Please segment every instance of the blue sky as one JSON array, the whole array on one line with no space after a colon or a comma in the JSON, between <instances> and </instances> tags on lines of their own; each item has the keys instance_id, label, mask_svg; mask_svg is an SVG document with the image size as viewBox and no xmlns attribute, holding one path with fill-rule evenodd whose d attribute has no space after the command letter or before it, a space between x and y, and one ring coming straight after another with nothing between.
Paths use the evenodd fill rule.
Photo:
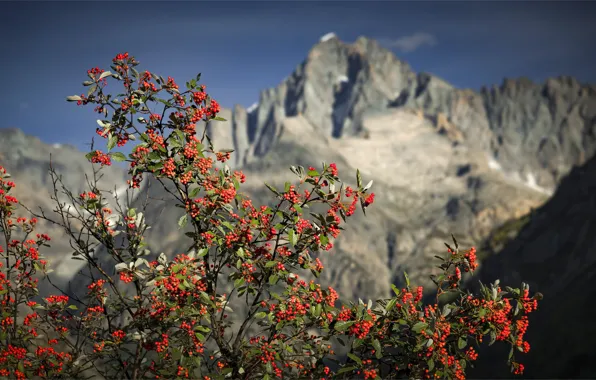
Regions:
<instances>
[{"instance_id":1,"label":"blue sky","mask_svg":"<svg viewBox=\"0 0 596 380\"><path fill-rule=\"evenodd\" d=\"M377 39L417 71L427 71L439 76L457 86L478 89L483 85L500 84L503 78L525 76L540 82L551 76L573 75L583 82L596 83L596 22L596 3L564 1L557 2L383 1L253 1L183 2L119 1L35 2L0 2L0 102L3 115L0 127L17 127L50 143L70 143L82 149L94 134L96 116L89 110L65 102L65 96L82 93L87 68L98 66L108 69L112 57L127 50L141 61L141 67L165 76L171 75L181 84L199 72L211 95L227 107L237 104L248 106L258 100L260 90L275 86L295 69L322 35L333 31L344 41L351 42L361 35Z\"/></svg>"}]
</instances>

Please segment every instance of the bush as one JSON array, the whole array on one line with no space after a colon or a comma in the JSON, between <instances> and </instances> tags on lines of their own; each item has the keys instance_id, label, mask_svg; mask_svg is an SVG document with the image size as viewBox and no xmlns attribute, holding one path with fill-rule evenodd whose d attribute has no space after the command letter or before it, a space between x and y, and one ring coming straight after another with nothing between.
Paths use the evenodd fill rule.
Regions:
<instances>
[{"instance_id":1,"label":"bush","mask_svg":"<svg viewBox=\"0 0 596 380\"><path fill-rule=\"evenodd\" d=\"M363 212L374 202L375 194L369 192L372 182L365 186L357 170L355 189L341 182L336 164L323 164L321 168L291 167L300 184L286 183L282 191L267 185L275 199L274 206L256 206L239 190L246 177L225 165L232 151L216 151L205 130L197 136L196 122L218 120L219 105L198 83L200 76L188 82L183 93L173 79L135 70L138 62L126 53L115 57L110 72L95 68L88 71L88 94L66 98L80 105L95 104L95 111L104 116L96 133L107 140L107 152L93 149L86 157L100 168L114 161L129 161L130 188L138 188L145 175L150 175L162 184L184 211L177 224L188 231L190 249L169 261L163 253L154 260L143 239L148 227L141 211L129 207L109 208L103 191L98 190L97 181L77 197L66 191L74 205L84 212L69 214L59 207L65 228L75 217L87 235L103 247L118 276L112 276L93 255L93 245L67 228L76 251L73 258L85 260L98 276L91 279L86 297L80 299L66 293L39 299L36 275L49 275L49 265L38 250L51 240L46 234L33 235L37 219L14 218L17 200L12 194L14 186L3 168L0 177L0 229L8 245L0 248L0 295L2 302L0 333L0 376L14 378L49 377L167 378L240 379L301 378L337 379L352 378L465 378L466 367L477 358L475 347L485 339L510 343L509 362L514 373L523 373L523 365L515 361L515 351L528 352L529 346L523 338L528 326L527 314L536 309L539 294L530 299L528 286L500 289L498 280L475 295L460 288L462 272L473 272L477 266L474 248L465 250L447 245L447 257L438 257L443 274L432 278L437 287L435 304L422 305L423 288L411 286L405 272L406 288L393 288L394 298L340 305L338 293L298 274L306 271L316 278L324 268L317 255L331 249L344 224L359 205ZM124 93L115 95L106 92L107 79L124 84ZM128 157L111 149L141 139ZM245 308L232 322L230 305L241 302ZM307 213L315 203L326 207L326 214ZM14 240L13 233L24 232L23 240ZM441 302L442 295L451 295L452 302Z\"/></svg>"}]
</instances>

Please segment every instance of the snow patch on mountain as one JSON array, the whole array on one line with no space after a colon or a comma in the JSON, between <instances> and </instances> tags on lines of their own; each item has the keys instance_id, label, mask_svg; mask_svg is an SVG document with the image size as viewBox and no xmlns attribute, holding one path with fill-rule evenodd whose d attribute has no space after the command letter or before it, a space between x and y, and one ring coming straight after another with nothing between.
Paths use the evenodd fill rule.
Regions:
<instances>
[{"instance_id":1,"label":"snow patch on mountain","mask_svg":"<svg viewBox=\"0 0 596 380\"><path fill-rule=\"evenodd\" d=\"M495 170L501 171L502 169L501 165L494 159L495 158L490 157L488 159L488 165L490 169Z\"/></svg>"},{"instance_id":2,"label":"snow patch on mountain","mask_svg":"<svg viewBox=\"0 0 596 380\"><path fill-rule=\"evenodd\" d=\"M320 38L320 42L325 42L331 39L336 38L337 38L337 35L335 33L331 32L324 35Z\"/></svg>"},{"instance_id":3,"label":"snow patch on mountain","mask_svg":"<svg viewBox=\"0 0 596 380\"><path fill-rule=\"evenodd\" d=\"M538 185L536 181L536 178L533 173L527 173L526 176L526 184L531 188L537 191L541 192L545 194L552 195L553 191L550 190L545 188Z\"/></svg>"},{"instance_id":4,"label":"snow patch on mountain","mask_svg":"<svg viewBox=\"0 0 596 380\"><path fill-rule=\"evenodd\" d=\"M257 109L258 105L258 103L254 102L251 106L246 109L247 113L249 113L249 114L253 112Z\"/></svg>"}]
</instances>

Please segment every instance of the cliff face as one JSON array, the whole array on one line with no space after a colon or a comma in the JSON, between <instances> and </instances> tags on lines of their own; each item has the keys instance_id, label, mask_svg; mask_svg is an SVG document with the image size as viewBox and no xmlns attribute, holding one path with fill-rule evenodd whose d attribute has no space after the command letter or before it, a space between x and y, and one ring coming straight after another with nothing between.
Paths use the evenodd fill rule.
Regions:
<instances>
[{"instance_id":1,"label":"cliff face","mask_svg":"<svg viewBox=\"0 0 596 380\"><path fill-rule=\"evenodd\" d=\"M543 206L537 210L515 239L508 243L499 254L488 258L483 265L479 277L484 283L499 278L505 283L519 284L524 280L531 288L544 294L538 312L531 316L527 338L531 345L531 352L522 357L527 369L527 378L596 378L596 364L593 359L593 348L591 342L596 334L596 328L593 322L596 317L596 304L592 301L596 295L596 238L594 233L596 229L596 156L580 167L576 167L562 181L554 196ZM499 376L505 378L509 376L498 368L493 368L496 353L487 352L474 376L479 378Z\"/></svg>"},{"instance_id":2,"label":"cliff face","mask_svg":"<svg viewBox=\"0 0 596 380\"><path fill-rule=\"evenodd\" d=\"M596 146L596 86L579 84L574 78L567 77L551 78L543 84L536 84L525 78L515 80L505 79L501 85L483 89L478 93L468 90L449 89L449 91L433 88L432 81L423 77L421 83L432 83L419 86L416 91L406 90L393 105L419 107L429 112L444 114L453 124L457 125L469 141L475 141L477 146L495 158L502 168L513 176L544 188L553 189L572 166L583 163L594 154Z\"/></svg>"},{"instance_id":3,"label":"cliff face","mask_svg":"<svg viewBox=\"0 0 596 380\"><path fill-rule=\"evenodd\" d=\"M306 59L278 87L261 92L260 101L246 112L237 106L231 114L233 122L221 127L230 131L229 136L218 141L226 147L235 147L240 154L240 164L265 155L279 136L281 119L300 115L324 135L329 137L360 136L364 133L364 120L368 115L382 113L392 108L418 110L439 124L451 126L451 133L473 143L474 147L486 153L494 167L499 167L512 179L524 182L533 187L551 192L573 165L584 163L596 151L596 86L583 84L570 77L551 78L541 85L524 78L504 80L501 85L483 88L480 92L456 88L439 78L427 73L415 73L409 66L373 40L361 37L353 44L345 43L335 36L328 36L310 50Z\"/></svg>"}]
</instances>

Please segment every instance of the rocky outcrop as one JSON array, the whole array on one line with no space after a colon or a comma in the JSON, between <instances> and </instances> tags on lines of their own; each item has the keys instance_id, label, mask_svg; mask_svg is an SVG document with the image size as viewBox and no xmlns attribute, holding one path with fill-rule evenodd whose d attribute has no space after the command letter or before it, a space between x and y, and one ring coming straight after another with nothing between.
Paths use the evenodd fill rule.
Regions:
<instances>
[{"instance_id":1,"label":"rocky outcrop","mask_svg":"<svg viewBox=\"0 0 596 380\"><path fill-rule=\"evenodd\" d=\"M389 108L403 108L422 113L434 121L439 129L457 141L467 140L490 157L494 166L505 172L507 176L549 194L573 165L583 163L596 152L596 86L583 84L570 77L551 78L541 85L526 79L505 79L500 86L485 87L478 92L467 89L458 89L440 78L427 73L415 73L409 66L373 40L361 36L352 44L344 43L336 35L324 39L312 48L304 62L276 88L265 90L247 120L248 140L253 148L241 151L243 163L264 156L279 136L279 125L285 117L302 116L326 136L337 138L365 134L363 122L367 115L384 112ZM244 117L238 116L237 130L241 135L236 139L243 142L246 135L240 124Z\"/></svg>"},{"instance_id":2,"label":"rocky outcrop","mask_svg":"<svg viewBox=\"0 0 596 380\"><path fill-rule=\"evenodd\" d=\"M501 85L483 89L478 93L472 91L428 85L433 81L419 76L419 85L414 89L406 89L391 106L422 108L425 112L435 114L442 113L463 132L465 138L492 156L504 171L516 178L552 190L573 165L580 164L596 152L596 86L580 84L575 78L565 77L551 78L543 84L536 84L525 78L515 80L505 79Z\"/></svg>"},{"instance_id":3,"label":"rocky outcrop","mask_svg":"<svg viewBox=\"0 0 596 380\"><path fill-rule=\"evenodd\" d=\"M256 159L267 153L278 136L280 122L286 117L302 116L325 135L336 138L359 133L362 128L362 115L366 112L386 109L388 101L396 96L404 87L408 87L415 81L416 75L405 62L400 61L389 51L381 47L376 41L361 37L353 44L346 44L334 36L321 42L312 48L305 60L278 87L262 91L258 103L251 111L247 126L250 143L254 145L244 160Z\"/></svg>"}]
</instances>

